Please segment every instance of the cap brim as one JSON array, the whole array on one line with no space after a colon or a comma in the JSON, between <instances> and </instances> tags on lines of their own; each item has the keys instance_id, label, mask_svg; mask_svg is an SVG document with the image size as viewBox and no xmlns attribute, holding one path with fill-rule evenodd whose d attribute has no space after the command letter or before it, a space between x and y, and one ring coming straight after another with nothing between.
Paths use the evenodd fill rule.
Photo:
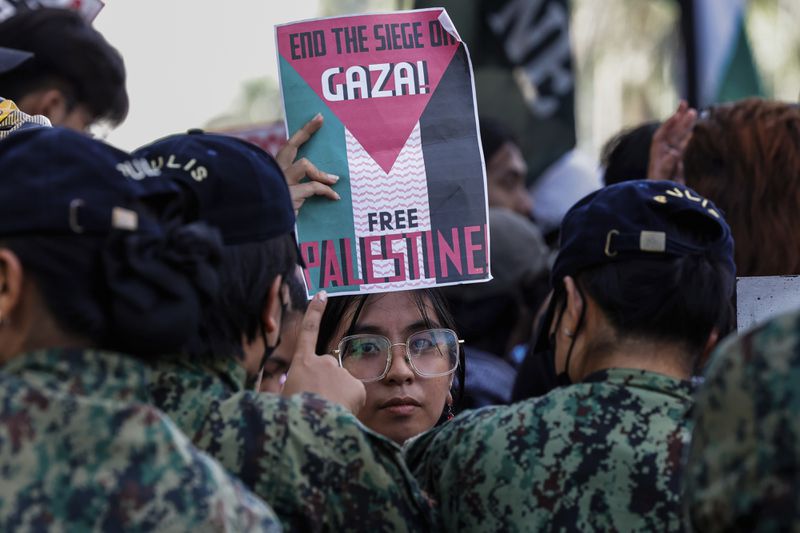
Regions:
<instances>
[{"instance_id":1,"label":"cap brim","mask_svg":"<svg viewBox=\"0 0 800 533\"><path fill-rule=\"evenodd\" d=\"M0 74L4 74L13 70L18 67L26 61L34 57L34 53L4 47L0 47Z\"/></svg>"}]
</instances>

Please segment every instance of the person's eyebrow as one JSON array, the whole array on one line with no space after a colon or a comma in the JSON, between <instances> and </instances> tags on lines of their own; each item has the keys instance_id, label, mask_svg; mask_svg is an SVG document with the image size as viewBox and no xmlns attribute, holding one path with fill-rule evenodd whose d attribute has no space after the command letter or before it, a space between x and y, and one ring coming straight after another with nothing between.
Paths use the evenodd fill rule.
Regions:
<instances>
[{"instance_id":1,"label":"person's eyebrow","mask_svg":"<svg viewBox=\"0 0 800 533\"><path fill-rule=\"evenodd\" d=\"M427 322L421 318L420 320L416 322L411 324L405 328L404 333L409 336L419 331L434 328L441 328L437 321L431 320Z\"/></svg>"},{"instance_id":2,"label":"person's eyebrow","mask_svg":"<svg viewBox=\"0 0 800 533\"><path fill-rule=\"evenodd\" d=\"M377 325L366 323L360 323L354 325L349 333L349 334L353 335L358 334L372 334L381 335L385 336L385 330L381 327Z\"/></svg>"},{"instance_id":3,"label":"person's eyebrow","mask_svg":"<svg viewBox=\"0 0 800 533\"><path fill-rule=\"evenodd\" d=\"M384 328L376 324L364 323L354 325L350 334L371 334L387 336L386 331ZM422 319L421 319L407 326L403 331L404 334L409 336L419 331L434 328L440 328L441 326L435 321L431 321L429 323Z\"/></svg>"}]
</instances>

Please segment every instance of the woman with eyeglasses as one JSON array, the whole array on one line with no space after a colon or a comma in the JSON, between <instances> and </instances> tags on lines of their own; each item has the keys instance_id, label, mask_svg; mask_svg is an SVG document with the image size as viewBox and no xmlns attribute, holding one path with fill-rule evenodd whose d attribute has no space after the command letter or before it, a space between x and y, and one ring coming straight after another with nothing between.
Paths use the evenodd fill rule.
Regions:
<instances>
[{"instance_id":1,"label":"woman with eyeglasses","mask_svg":"<svg viewBox=\"0 0 800 533\"><path fill-rule=\"evenodd\" d=\"M452 417L455 401L460 399L464 381L464 366L463 355L452 317L440 292L435 289L421 289L413 291L337 297L330 297L321 324L316 351L333 355L345 369L365 384L367 396L365 405L357 417L368 427L400 444Z\"/></svg>"}]
</instances>

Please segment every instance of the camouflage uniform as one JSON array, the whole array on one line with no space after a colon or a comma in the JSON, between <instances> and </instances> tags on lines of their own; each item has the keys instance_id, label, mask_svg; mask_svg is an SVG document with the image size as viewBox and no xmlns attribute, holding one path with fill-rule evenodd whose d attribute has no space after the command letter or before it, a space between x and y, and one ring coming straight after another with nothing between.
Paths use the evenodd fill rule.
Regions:
<instances>
[{"instance_id":1,"label":"camouflage uniform","mask_svg":"<svg viewBox=\"0 0 800 533\"><path fill-rule=\"evenodd\" d=\"M425 490L439 502L443 522L447 531L523 531L560 530L681 531L678 470L682 449L688 434L683 417L691 403L691 383L642 370L610 369L590 375L584 382L555 390L542 397L503 407L489 407L468 413L407 443L407 461Z\"/></svg>"},{"instance_id":2,"label":"camouflage uniform","mask_svg":"<svg viewBox=\"0 0 800 533\"><path fill-rule=\"evenodd\" d=\"M31 116L19 110L13 101L6 99L0 98L0 141L15 131L30 127L43 126L50 126L50 122L46 117L39 115Z\"/></svg>"},{"instance_id":3,"label":"camouflage uniform","mask_svg":"<svg viewBox=\"0 0 800 533\"><path fill-rule=\"evenodd\" d=\"M279 523L268 507L204 454L196 450L170 421L154 408L136 402L146 397L147 368L136 360L113 353L85 350L49 350L18 356L0 368L0 531L34 530L177 531L280 531Z\"/></svg>"},{"instance_id":4,"label":"camouflage uniform","mask_svg":"<svg viewBox=\"0 0 800 533\"><path fill-rule=\"evenodd\" d=\"M288 399L273 394L257 393L244 389L245 370L232 359L196 364L177 358L160 361L154 375L152 393L155 404L169 415L197 446L210 454L271 504L287 529L299 531L423 531L429 529L435 518L430 504L405 466L400 447L390 440L367 429L346 409L310 394L298 395Z\"/></svg>"},{"instance_id":5,"label":"camouflage uniform","mask_svg":"<svg viewBox=\"0 0 800 533\"><path fill-rule=\"evenodd\" d=\"M706 372L706 381L697 394L693 420L694 426L684 477L684 505L692 525L699 531L800 531L800 385L800 313L795 312L778 318L741 336L728 339L717 350Z\"/></svg>"}]
</instances>

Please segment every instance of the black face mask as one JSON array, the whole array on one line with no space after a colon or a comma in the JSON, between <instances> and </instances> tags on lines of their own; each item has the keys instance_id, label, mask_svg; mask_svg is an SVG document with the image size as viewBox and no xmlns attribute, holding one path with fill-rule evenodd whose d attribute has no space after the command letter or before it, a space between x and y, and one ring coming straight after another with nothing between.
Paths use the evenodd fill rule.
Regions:
<instances>
[{"instance_id":1,"label":"black face mask","mask_svg":"<svg viewBox=\"0 0 800 533\"><path fill-rule=\"evenodd\" d=\"M280 334L275 344L271 346L268 344L267 335L262 322L260 329L265 348L260 361L257 373L247 376L245 387L250 390L259 391L266 364L269 359L280 344L281 341ZM280 291L281 310L280 314L282 327L285 317L287 306L283 299L282 291Z\"/></svg>"},{"instance_id":2,"label":"black face mask","mask_svg":"<svg viewBox=\"0 0 800 533\"><path fill-rule=\"evenodd\" d=\"M576 288L583 304L581 307L581 311L576 329L571 338L563 370L555 377L559 386L567 386L573 384L568 371L575 342L581 330L585 316L586 306L586 300L580 285L576 283ZM551 345L553 348L553 365L555 368L555 339L551 338ZM556 327L560 327L561 319L560 316ZM563 315L564 309L561 312Z\"/></svg>"},{"instance_id":3,"label":"black face mask","mask_svg":"<svg viewBox=\"0 0 800 533\"><path fill-rule=\"evenodd\" d=\"M555 316L557 303L555 299L552 299L538 326L538 334L533 350L533 357L543 359L541 367L545 374L540 378L546 383L552 383L552 387L548 391L558 387L568 386L573 383L568 371L576 338L582 326L585 314L585 305L583 306L576 330L571 340L564 367L559 373L556 369L555 333L550 334L549 330ZM586 301L580 286L576 286L582 301ZM561 319L559 315L554 332L560 327ZM560 312L563 316L564 309Z\"/></svg>"},{"instance_id":4,"label":"black face mask","mask_svg":"<svg viewBox=\"0 0 800 533\"><path fill-rule=\"evenodd\" d=\"M554 314L553 304L551 303L538 323L533 344L520 369L520 376L524 376L524 383L520 383L520 379L518 376L518 384L515 388L515 400L542 396L559 386L558 378L555 366L555 351L553 339L548 333Z\"/></svg>"}]
</instances>

